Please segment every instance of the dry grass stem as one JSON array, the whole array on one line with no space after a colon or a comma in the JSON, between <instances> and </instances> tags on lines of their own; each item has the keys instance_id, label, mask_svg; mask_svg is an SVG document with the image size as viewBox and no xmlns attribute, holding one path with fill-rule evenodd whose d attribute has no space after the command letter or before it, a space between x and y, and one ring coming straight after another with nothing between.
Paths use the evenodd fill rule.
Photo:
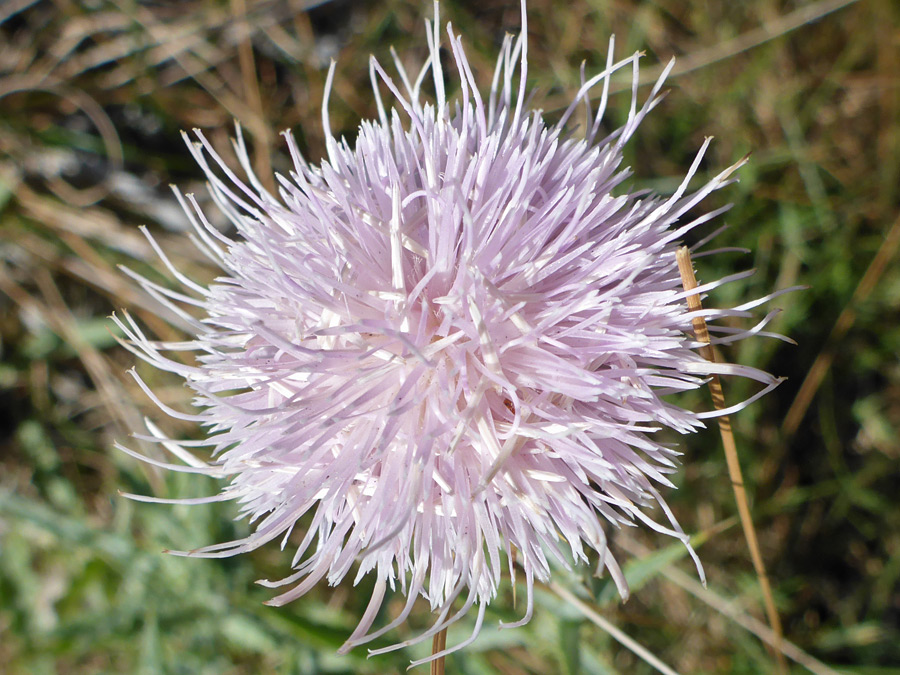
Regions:
<instances>
[{"instance_id":1,"label":"dry grass stem","mask_svg":"<svg viewBox=\"0 0 900 675\"><path fill-rule=\"evenodd\" d=\"M821 0L801 7L787 14L727 41L719 42L710 47L697 50L680 57L669 75L669 79L706 67L752 49L818 20L827 15L857 2L859 0ZM640 78L640 85L646 85L656 83L666 63L642 71ZM631 84L617 88L613 86L612 90L626 90Z\"/></svg>"},{"instance_id":2,"label":"dry grass stem","mask_svg":"<svg viewBox=\"0 0 900 675\"><path fill-rule=\"evenodd\" d=\"M253 119L258 122L257 127L252 129L256 141L254 151L255 172L270 193L276 193L277 191L272 173L271 150L271 132L266 122L267 117L262 100L251 38L251 31L247 18L247 10L245 0L232 0L231 5L236 21L241 33L241 39L238 46L239 63L243 82L243 92L255 114Z\"/></svg>"},{"instance_id":3,"label":"dry grass stem","mask_svg":"<svg viewBox=\"0 0 900 675\"><path fill-rule=\"evenodd\" d=\"M575 596L571 591L556 582L551 582L547 585L555 594L578 610L583 616L649 665L665 675L679 675L676 671L663 662L645 647L634 640L603 617L588 605Z\"/></svg>"},{"instance_id":4,"label":"dry grass stem","mask_svg":"<svg viewBox=\"0 0 900 675\"><path fill-rule=\"evenodd\" d=\"M713 610L727 617L771 647L776 648L776 636L774 631L762 622L740 608L732 601L702 585L688 574L672 565L667 565L662 570L661 575L680 588L697 598ZM840 674L793 643L781 637L778 641L780 651L788 658L816 675L838 675ZM638 557L647 557L652 551L632 537L624 534L617 538L617 543L629 553ZM727 524L730 518L719 525Z\"/></svg>"},{"instance_id":5,"label":"dry grass stem","mask_svg":"<svg viewBox=\"0 0 900 675\"><path fill-rule=\"evenodd\" d=\"M853 325L857 317L856 308L867 299L878 283L894 256L900 243L900 215L890 228L877 252L855 290L850 300L838 317L826 341L826 345L818 355L808 372L782 423L783 436L787 440L795 434L824 378L834 361L837 345Z\"/></svg>"},{"instance_id":6,"label":"dry grass stem","mask_svg":"<svg viewBox=\"0 0 900 675\"><path fill-rule=\"evenodd\" d=\"M729 417L725 414L717 419L725 451L726 460L744 533L748 546L754 568L759 579L767 615L774 637L772 647L775 654L780 672L787 673L787 668L782 649L783 631L760 550L747 498L734 437ZM677 250L677 259L684 289L689 292L697 288L698 284L694 273L689 250L685 245ZM716 361L706 323L702 316L697 316L692 321L696 339L705 344L700 347L700 353L708 360L712 362ZM715 408L720 411L726 408L724 394L719 377L711 374L708 385ZM703 308L698 294L693 294L686 297L690 312L700 312Z\"/></svg>"}]
</instances>

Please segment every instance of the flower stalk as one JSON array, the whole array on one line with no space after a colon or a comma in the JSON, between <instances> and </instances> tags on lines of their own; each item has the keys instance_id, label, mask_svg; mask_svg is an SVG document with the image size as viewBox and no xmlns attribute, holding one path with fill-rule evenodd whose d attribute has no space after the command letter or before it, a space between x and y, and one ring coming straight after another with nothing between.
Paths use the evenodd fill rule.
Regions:
<instances>
[{"instance_id":1,"label":"flower stalk","mask_svg":"<svg viewBox=\"0 0 900 675\"><path fill-rule=\"evenodd\" d=\"M444 675L445 671L445 655L440 654L446 649L446 641L447 629L445 628L436 633L433 639L432 646L432 655L435 657L430 666L430 675Z\"/></svg>"}]
</instances>

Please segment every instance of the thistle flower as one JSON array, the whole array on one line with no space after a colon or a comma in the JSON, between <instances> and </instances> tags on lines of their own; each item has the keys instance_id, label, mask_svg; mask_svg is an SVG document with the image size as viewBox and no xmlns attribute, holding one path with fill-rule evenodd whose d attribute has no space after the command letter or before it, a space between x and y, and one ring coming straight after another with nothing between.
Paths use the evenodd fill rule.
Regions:
<instances>
[{"instance_id":1,"label":"thistle flower","mask_svg":"<svg viewBox=\"0 0 900 675\"><path fill-rule=\"evenodd\" d=\"M451 652L473 640L505 576L524 573L527 604L520 625L532 617L534 580L548 580L552 564L586 563L592 549L625 598L628 592L623 574L607 547L607 528L640 523L691 545L657 489L668 486L679 453L655 439L660 428L688 434L703 426L703 419L736 411L692 412L664 397L700 387L710 374L741 375L765 385L751 401L778 384L776 378L750 367L706 362L698 353L674 255L680 238L725 209L683 222L683 217L710 193L728 184L738 162L693 192L689 187L708 145L707 138L680 187L670 197L628 191L621 149L658 101L668 67L640 106L637 93L639 54L614 63L611 39L606 69L584 82L556 124L526 106L527 45L524 6L522 35L504 39L488 95L482 98L458 35L447 25L450 52L459 78L460 98L448 101L439 53L437 6L434 23L425 21L430 57L414 79L394 56L399 84L373 58L369 67L379 119L361 122L355 143L327 135L327 157L317 166L308 163L285 132L294 167L272 196L253 175L239 128L235 145L247 182L237 176L199 131L188 147L208 177L212 197L238 232L229 239L211 225L193 197L177 195L194 226L195 244L225 271L208 289L179 273L151 237L151 244L187 293L176 292L132 275L194 331L188 343L151 341L128 315L116 320L134 352L155 367L181 375L194 392L198 414L169 409L135 373L139 385L165 413L206 426L206 441L172 441L150 423L151 435L185 465L142 459L167 468L231 479L221 494L188 503L234 500L256 528L248 537L183 553L213 558L235 555L280 539L283 548L302 515L311 518L292 560L293 575L266 586L289 586L270 603L279 606L300 597L317 583L375 575L371 601L344 649L378 638L404 621L420 595L438 616L430 630L401 646L426 639L477 607L474 633ZM598 139L612 73L632 68L631 108L624 126ZM406 605L391 624L371 630L388 588L406 594ZM707 321L742 316L769 297L736 308L702 311ZM715 342L727 343L759 332L770 316L750 331L721 327ZM565 130L579 105L586 114L583 138ZM199 352L195 366L165 356L168 350ZM331 64L323 107L324 128L335 67ZM188 448L210 447L212 461L200 461ZM735 275L699 287L699 294L744 275ZM602 85L599 109L593 111L588 96ZM389 91L395 106L384 105L381 89ZM434 97L422 93L430 74ZM656 505L664 517L646 514Z\"/></svg>"}]
</instances>

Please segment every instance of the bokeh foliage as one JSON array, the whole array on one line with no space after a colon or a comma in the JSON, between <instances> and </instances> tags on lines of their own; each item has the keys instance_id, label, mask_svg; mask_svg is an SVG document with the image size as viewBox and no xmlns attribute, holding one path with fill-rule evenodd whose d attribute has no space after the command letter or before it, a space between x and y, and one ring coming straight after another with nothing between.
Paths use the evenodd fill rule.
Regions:
<instances>
[{"instance_id":1,"label":"bokeh foliage","mask_svg":"<svg viewBox=\"0 0 900 675\"><path fill-rule=\"evenodd\" d=\"M167 186L205 195L200 172L183 146L179 130L200 127L223 150L240 119L261 175L290 166L276 133L289 127L314 161L324 151L320 105L328 61L339 61L330 111L333 130L351 137L359 120L376 114L368 88L368 54L388 63L391 44L409 66L425 58L422 18L431 16L431 2L330 0L131 1L7 0L0 7L0 662L8 673L399 673L428 647L367 660L362 649L336 656L369 598L365 586L322 587L284 609L264 607L268 593L252 582L282 575L291 555L272 547L231 560L191 560L162 554L232 538L247 530L230 505L175 507L131 503L117 491L190 498L215 492L213 481L161 473L111 448L150 415L174 435L199 431L161 416L125 373L135 359L116 344L107 315L124 307L163 339L179 335L159 318L159 308L116 268L120 263L167 283L138 226L146 224L184 271L205 282L215 274L182 234L187 224ZM669 96L632 140L627 155L639 181L662 192L674 189L706 135L717 136L703 169L713 172L752 152L739 184L713 196L706 208L734 201L716 245L751 249L696 260L701 281L754 266L756 276L717 290L707 302L724 305L798 283L810 289L780 297L777 330L796 339L798 346L762 339L743 342L726 356L789 377L785 385L734 419L758 529L789 641L843 673L887 673L900 662L900 443L900 274L893 258L900 190L900 10L890 0L850 2L631 0L529 0L530 77L537 104L552 116L578 87L581 62L589 74L603 68L609 34L616 33L618 55L644 49L647 80L672 55L679 57ZM639 531L616 538L636 592L626 605L583 567L555 579L681 672L770 672L772 661L764 646L712 600L690 594L695 575L680 546ZM590 623L578 608L549 589L540 589L534 622L511 632L492 627L524 610L508 591L491 607L483 634L472 647L448 660L448 670L461 673L648 672L648 667ZM712 429L682 442L685 467L669 500L686 528L696 533L710 588L740 617L761 616L758 588L740 531L717 434ZM441 13L462 32L477 74L487 87L503 31L518 32L519 4L511 0L444 1ZM823 377L803 417L785 429L785 418L817 358ZM187 392L178 382L137 366L165 402L187 407ZM429 621L425 605L389 641L407 639ZM627 90L612 98L611 124L628 114ZM752 392L737 382L726 393L735 400Z\"/></svg>"}]
</instances>

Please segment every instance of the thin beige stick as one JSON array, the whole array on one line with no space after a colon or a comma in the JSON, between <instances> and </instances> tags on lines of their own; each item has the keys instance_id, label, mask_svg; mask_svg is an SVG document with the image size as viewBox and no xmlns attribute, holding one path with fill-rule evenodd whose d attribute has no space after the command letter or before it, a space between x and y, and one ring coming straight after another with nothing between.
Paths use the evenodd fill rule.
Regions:
<instances>
[{"instance_id":1,"label":"thin beige stick","mask_svg":"<svg viewBox=\"0 0 900 675\"><path fill-rule=\"evenodd\" d=\"M713 591L704 587L687 573L683 572L673 565L666 565L661 572L664 577L687 592L693 595L712 609L729 618L746 630L774 647L775 641L775 634L767 625L744 611L732 601ZM816 675L841 675L837 671L813 657L788 640L781 640L781 650L785 656ZM645 557L652 551L632 537L623 533L615 540L625 551L637 557ZM727 524L731 518L716 525L716 530Z\"/></svg>"},{"instance_id":2,"label":"thin beige stick","mask_svg":"<svg viewBox=\"0 0 900 675\"><path fill-rule=\"evenodd\" d=\"M782 423L782 430L785 440L789 439L797 430L835 357L837 344L847 333L856 320L856 309L870 294L874 289L900 244L900 217L898 217L889 230L876 254L854 292L850 300L837 319L826 342L826 346L818 355L806 376Z\"/></svg>"},{"instance_id":3,"label":"thin beige stick","mask_svg":"<svg viewBox=\"0 0 900 675\"><path fill-rule=\"evenodd\" d=\"M254 151L254 166L256 174L271 194L276 192L270 153L271 134L264 122L266 117L259 85L251 37L251 30L247 20L247 11L245 0L232 0L231 5L237 25L242 32L242 37L238 46L239 63L242 76L244 94L255 113L255 119L263 121L259 128L253 129L256 141Z\"/></svg>"},{"instance_id":4,"label":"thin beige stick","mask_svg":"<svg viewBox=\"0 0 900 675\"><path fill-rule=\"evenodd\" d=\"M679 58L670 74L669 79L700 69L754 48L820 19L829 14L855 3L859 0L820 0L804 6L726 41L717 43L710 47L691 52ZM640 76L639 85L647 85L656 82L665 66L664 64L643 70ZM612 91L625 90L631 87L630 83L611 87Z\"/></svg>"},{"instance_id":5,"label":"thin beige stick","mask_svg":"<svg viewBox=\"0 0 900 675\"><path fill-rule=\"evenodd\" d=\"M673 669L663 662L645 647L623 632L578 598L569 590L556 582L549 582L548 587L562 599L577 609L585 617L649 665L665 675L679 675Z\"/></svg>"},{"instance_id":6,"label":"thin beige stick","mask_svg":"<svg viewBox=\"0 0 900 675\"><path fill-rule=\"evenodd\" d=\"M432 654L436 654L442 651L446 648L446 641L447 629L445 628L434 635L432 646ZM445 657L441 656L431 662L430 671L430 675L444 675L445 671Z\"/></svg>"},{"instance_id":7,"label":"thin beige stick","mask_svg":"<svg viewBox=\"0 0 900 675\"><path fill-rule=\"evenodd\" d=\"M787 666L782 650L783 631L760 550L746 494L735 441L729 417L724 415L717 418L723 443L729 473L733 488L742 526L756 573L759 579L766 611L774 636L773 646L780 673L787 673ZM694 273L689 250L685 245L678 249L676 256L682 281L685 291L689 292L697 288L697 281ZM700 348L700 354L710 362L716 362L706 323L702 316L696 316L692 321L696 339L703 344ZM724 395L719 376L712 374L709 381L709 389L716 409L721 410L726 407ZM688 307L691 312L698 312L703 308L698 293L688 295L687 299Z\"/></svg>"},{"instance_id":8,"label":"thin beige stick","mask_svg":"<svg viewBox=\"0 0 900 675\"><path fill-rule=\"evenodd\" d=\"M684 74L701 69L755 48L772 40L819 20L825 16L858 2L860 0L821 0L806 5L726 41L717 43L709 47L696 50L679 57L668 78L670 80ZM667 64L663 62L657 66L642 69L638 81L640 87L656 83ZM630 90L632 85L630 77L626 81L618 80L611 83L610 93ZM555 109L557 105L555 100L547 105L548 109ZM559 103L558 107L563 110L568 104Z\"/></svg>"}]
</instances>

